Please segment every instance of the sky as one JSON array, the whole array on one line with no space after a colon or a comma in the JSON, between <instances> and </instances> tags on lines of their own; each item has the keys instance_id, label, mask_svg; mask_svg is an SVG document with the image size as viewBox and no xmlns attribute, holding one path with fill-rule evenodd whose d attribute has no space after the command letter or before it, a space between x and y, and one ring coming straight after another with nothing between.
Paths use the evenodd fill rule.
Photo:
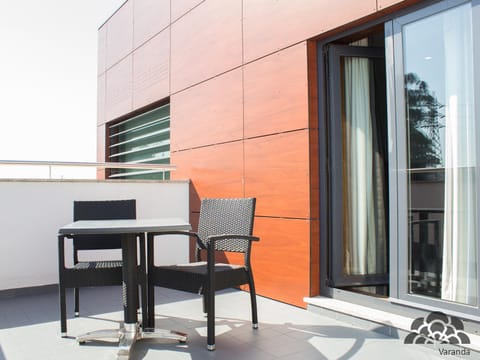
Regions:
<instances>
[{"instance_id":1,"label":"sky","mask_svg":"<svg viewBox=\"0 0 480 360\"><path fill-rule=\"evenodd\" d=\"M126 0L0 0L0 160L84 161L89 162L96 160L97 72L98 29L107 19Z\"/></svg>"}]
</instances>

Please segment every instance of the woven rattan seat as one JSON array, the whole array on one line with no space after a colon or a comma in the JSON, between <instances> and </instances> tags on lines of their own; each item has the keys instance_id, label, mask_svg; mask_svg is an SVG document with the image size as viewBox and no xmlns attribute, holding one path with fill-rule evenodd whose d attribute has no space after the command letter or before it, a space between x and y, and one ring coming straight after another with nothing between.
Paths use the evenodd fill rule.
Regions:
<instances>
[{"instance_id":1,"label":"woven rattan seat","mask_svg":"<svg viewBox=\"0 0 480 360\"><path fill-rule=\"evenodd\" d=\"M199 262L189 264L158 267L152 270L151 276L157 279L154 285L169 288L173 288L184 291L199 294L203 293L203 280L207 275L207 262ZM236 285L231 285L232 282L239 285L248 283L248 277L246 269L243 265L229 264L215 264L215 271L216 275L215 282L216 290L219 290L231 287Z\"/></svg>"},{"instance_id":2,"label":"woven rattan seat","mask_svg":"<svg viewBox=\"0 0 480 360\"><path fill-rule=\"evenodd\" d=\"M87 269L91 270L100 269L112 269L121 268L122 266L122 261L89 261L87 262L80 262L74 265L73 269L76 270L83 270Z\"/></svg>"},{"instance_id":3,"label":"woven rattan seat","mask_svg":"<svg viewBox=\"0 0 480 360\"><path fill-rule=\"evenodd\" d=\"M198 232L172 232L168 234L180 234L195 237L197 245L196 257L197 262L185 264L179 264L167 266L158 266L154 265L153 253L154 249L154 237L166 233L149 233L147 243L148 263L148 304L149 312L148 327L154 327L154 295L153 286L158 286L202 294L204 298L204 310L207 314L207 347L210 351L215 349L215 329L214 325L215 313L215 291L245 284L249 284L253 328L258 326L255 288L250 260L251 246L253 241L259 241L258 237L252 236L255 206L255 198L243 198L239 199L202 199L198 228ZM244 254L244 260L241 264L215 263L215 255L219 252L235 252ZM202 261L202 256L206 253L208 261Z\"/></svg>"},{"instance_id":4,"label":"woven rattan seat","mask_svg":"<svg viewBox=\"0 0 480 360\"><path fill-rule=\"evenodd\" d=\"M73 241L73 266L68 268L65 264L65 241L63 237L59 241L59 283L61 330L62 336L66 336L67 331L66 300L66 288L74 288L75 310L75 316L79 316L79 287L122 285L122 260L79 261L79 253L90 250L121 249L121 235L79 235L71 237ZM82 220L136 219L136 200L131 200L87 201L74 201L73 221ZM146 278L145 239L144 234L138 234L140 241L140 264L137 268L138 276L142 291L142 312L146 315Z\"/></svg>"}]
</instances>

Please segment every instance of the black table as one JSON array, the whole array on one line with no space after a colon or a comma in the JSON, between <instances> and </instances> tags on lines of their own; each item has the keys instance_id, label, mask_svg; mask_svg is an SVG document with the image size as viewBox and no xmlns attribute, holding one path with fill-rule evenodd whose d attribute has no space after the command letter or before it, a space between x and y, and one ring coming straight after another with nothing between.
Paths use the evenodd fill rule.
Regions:
<instances>
[{"instance_id":1,"label":"black table","mask_svg":"<svg viewBox=\"0 0 480 360\"><path fill-rule=\"evenodd\" d=\"M191 230L190 224L179 218L161 218L155 219L111 220L99 220L77 221L66 225L58 230L59 237L92 234L121 234L122 238L123 288L124 326L119 329L93 331L77 337L77 342L82 343L92 340L119 338L119 348L116 359L128 359L131 348L136 341L146 338L168 338L184 342L187 338L186 334L168 330L154 329L143 329L139 327L136 302L138 298L137 261L137 250L136 235L140 233L153 232L162 232ZM154 309L147 309L147 311L154 311Z\"/></svg>"}]
</instances>

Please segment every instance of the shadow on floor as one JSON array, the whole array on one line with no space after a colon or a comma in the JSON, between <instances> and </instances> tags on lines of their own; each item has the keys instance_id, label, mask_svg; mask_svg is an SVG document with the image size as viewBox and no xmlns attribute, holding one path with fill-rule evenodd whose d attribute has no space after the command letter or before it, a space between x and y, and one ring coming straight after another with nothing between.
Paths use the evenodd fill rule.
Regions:
<instances>
[{"instance_id":1,"label":"shadow on floor","mask_svg":"<svg viewBox=\"0 0 480 360\"><path fill-rule=\"evenodd\" d=\"M405 345L402 340L379 334L387 330L383 327L365 330L335 319L311 313L302 309L258 296L260 322L258 330L252 329L250 318L249 295L239 290L223 291L216 297L217 306L216 329L216 351L210 353L206 348L206 319L202 313L202 299L198 295L158 288L156 292L156 327L188 333L188 341L184 344L169 340L141 340L133 347L130 359L135 360L167 359L172 360L207 360L216 359L243 360L247 359L264 360L288 360L347 359L364 360L376 358L401 359L442 359L436 350L416 345ZM32 358L86 360L101 358L114 358L117 351L118 341L91 342L79 347L74 337L88 331L107 328L114 329L120 327L123 316L121 309L121 289L93 288L84 290L81 296L81 317L69 322L70 338L61 338L59 332L58 297L56 293L0 300L0 330L1 337L0 360L13 359L28 360ZM31 338L28 347L23 346L25 337ZM17 329L21 325L33 325Z\"/></svg>"},{"instance_id":2,"label":"shadow on floor","mask_svg":"<svg viewBox=\"0 0 480 360\"><path fill-rule=\"evenodd\" d=\"M168 328L184 332L188 334L188 343L183 344L169 340L143 340L137 343L132 351L131 359L138 360L145 360L168 354L174 359L181 359L186 358L194 360L215 359L250 359L293 358L294 355L305 359L332 359L331 354L323 352L324 343L336 339L341 346L336 359L343 360L350 359L362 349L368 339L386 339L380 333L339 325L303 325L287 323L281 324L274 324L260 323L258 330L251 329L250 322L241 319L223 318L217 318L216 325L216 351L211 352L206 349L206 325L205 321L177 318L167 315L157 317L156 328Z\"/></svg>"},{"instance_id":3,"label":"shadow on floor","mask_svg":"<svg viewBox=\"0 0 480 360\"><path fill-rule=\"evenodd\" d=\"M0 297L0 306L3 314L0 318L0 329L39 324L47 322L60 321L59 299L58 292L55 287L47 291L20 296L4 297ZM83 317L90 317L95 318L96 315L114 312L122 310L122 290L121 286L107 286L103 287L80 288L80 315ZM176 292L174 298L167 296L157 295L155 301L157 305L174 301L178 301L189 300L198 296L186 293ZM73 289L67 289L67 319L72 319L74 302L73 297Z\"/></svg>"}]
</instances>

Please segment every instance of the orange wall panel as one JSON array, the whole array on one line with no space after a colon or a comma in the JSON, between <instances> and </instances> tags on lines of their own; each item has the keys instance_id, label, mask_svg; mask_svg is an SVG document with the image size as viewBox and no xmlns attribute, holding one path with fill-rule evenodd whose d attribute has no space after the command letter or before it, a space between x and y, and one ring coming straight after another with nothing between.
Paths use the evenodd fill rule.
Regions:
<instances>
[{"instance_id":1,"label":"orange wall panel","mask_svg":"<svg viewBox=\"0 0 480 360\"><path fill-rule=\"evenodd\" d=\"M101 27L98 31L98 42L97 47L98 51L97 56L97 74L99 75L104 73L106 69L106 55L107 33L107 27L106 25Z\"/></svg>"},{"instance_id":2,"label":"orange wall panel","mask_svg":"<svg viewBox=\"0 0 480 360\"><path fill-rule=\"evenodd\" d=\"M289 0L244 0L243 4L244 12L244 61L248 62L270 53L286 47L363 17L375 12L377 7L376 0L363 0L359 1L345 0L302 0L301 3Z\"/></svg>"},{"instance_id":3,"label":"orange wall panel","mask_svg":"<svg viewBox=\"0 0 480 360\"><path fill-rule=\"evenodd\" d=\"M133 40L134 48L136 48L151 38L162 30L169 26L170 22L170 0L133 0L134 31L133 32L134 36Z\"/></svg>"},{"instance_id":4,"label":"orange wall panel","mask_svg":"<svg viewBox=\"0 0 480 360\"><path fill-rule=\"evenodd\" d=\"M172 172L172 179L191 179L191 200L190 207L191 211L199 211L199 199L206 197L244 197L243 184L243 141L229 143L176 152L171 152L171 163L177 166L177 170Z\"/></svg>"},{"instance_id":5,"label":"orange wall panel","mask_svg":"<svg viewBox=\"0 0 480 360\"><path fill-rule=\"evenodd\" d=\"M106 84L105 111L106 121L108 121L121 116L131 111L132 109L133 96L132 81L132 55L129 55L106 72Z\"/></svg>"},{"instance_id":6,"label":"orange wall panel","mask_svg":"<svg viewBox=\"0 0 480 360\"><path fill-rule=\"evenodd\" d=\"M272 298L302 307L306 306L302 297L309 296L310 250L309 246L310 234L310 222L306 220L256 217L254 227L254 234L260 237L260 241L253 245L251 261L255 280L256 291L260 295Z\"/></svg>"},{"instance_id":7,"label":"orange wall panel","mask_svg":"<svg viewBox=\"0 0 480 360\"><path fill-rule=\"evenodd\" d=\"M308 87L306 42L300 44L273 54L249 64L245 66L244 74L245 84L245 137L251 137L277 133L291 130L308 128Z\"/></svg>"},{"instance_id":8,"label":"orange wall panel","mask_svg":"<svg viewBox=\"0 0 480 360\"><path fill-rule=\"evenodd\" d=\"M99 124L97 127L97 162L105 162L105 124ZM97 168L97 179L105 179L106 177L106 170Z\"/></svg>"},{"instance_id":9,"label":"orange wall panel","mask_svg":"<svg viewBox=\"0 0 480 360\"><path fill-rule=\"evenodd\" d=\"M378 9L380 10L393 5L403 2L405 0L379 0L377 1L378 5Z\"/></svg>"},{"instance_id":10,"label":"orange wall panel","mask_svg":"<svg viewBox=\"0 0 480 360\"><path fill-rule=\"evenodd\" d=\"M132 52L133 48L133 1L128 1L110 18L106 25L107 29L106 64L107 69Z\"/></svg>"},{"instance_id":11,"label":"orange wall panel","mask_svg":"<svg viewBox=\"0 0 480 360\"><path fill-rule=\"evenodd\" d=\"M171 150L174 151L242 139L243 135L242 83L242 69L237 69L175 94L171 98Z\"/></svg>"},{"instance_id":12,"label":"orange wall panel","mask_svg":"<svg viewBox=\"0 0 480 360\"><path fill-rule=\"evenodd\" d=\"M136 109L169 96L170 88L169 72L170 66L169 56L170 42L170 30L167 28L136 50L133 55L133 108Z\"/></svg>"},{"instance_id":13,"label":"orange wall panel","mask_svg":"<svg viewBox=\"0 0 480 360\"><path fill-rule=\"evenodd\" d=\"M399 6L397 7L404 7L417 3L421 2L423 0L377 0L378 10L380 11L392 6L397 5Z\"/></svg>"},{"instance_id":14,"label":"orange wall panel","mask_svg":"<svg viewBox=\"0 0 480 360\"><path fill-rule=\"evenodd\" d=\"M309 218L309 134L308 130L303 130L245 140L245 195L257 198L256 216L270 216L304 218Z\"/></svg>"},{"instance_id":15,"label":"orange wall panel","mask_svg":"<svg viewBox=\"0 0 480 360\"><path fill-rule=\"evenodd\" d=\"M183 15L205 0L173 0L171 6L171 12L172 22L176 20Z\"/></svg>"},{"instance_id":16,"label":"orange wall panel","mask_svg":"<svg viewBox=\"0 0 480 360\"><path fill-rule=\"evenodd\" d=\"M106 126L103 124L97 126L97 146L96 157L98 162L105 162L105 140L106 140L105 136Z\"/></svg>"},{"instance_id":17,"label":"orange wall panel","mask_svg":"<svg viewBox=\"0 0 480 360\"><path fill-rule=\"evenodd\" d=\"M104 124L105 122L106 116L105 112L106 88L106 74L103 74L97 77L97 125Z\"/></svg>"},{"instance_id":18,"label":"orange wall panel","mask_svg":"<svg viewBox=\"0 0 480 360\"><path fill-rule=\"evenodd\" d=\"M242 64L242 17L241 0L210 0L202 3L177 21L171 25L171 57L172 61L171 72L172 94L214 76L232 69Z\"/></svg>"}]
</instances>

